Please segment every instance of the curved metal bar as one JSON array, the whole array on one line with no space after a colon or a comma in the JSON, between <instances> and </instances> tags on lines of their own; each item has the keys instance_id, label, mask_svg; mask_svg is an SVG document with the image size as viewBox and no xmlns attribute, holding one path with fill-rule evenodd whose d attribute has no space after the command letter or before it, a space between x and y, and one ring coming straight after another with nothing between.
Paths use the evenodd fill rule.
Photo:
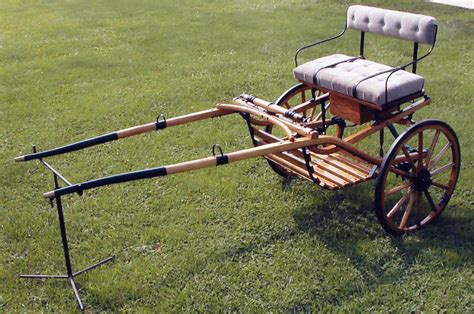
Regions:
<instances>
[{"instance_id":1,"label":"curved metal bar","mask_svg":"<svg viewBox=\"0 0 474 314\"><path fill-rule=\"evenodd\" d=\"M357 98L356 93L357 95L357 88L359 84L365 81L375 77L386 73L390 73L387 77L385 81L385 104L389 103L388 102L387 90L388 88L388 80L391 76L394 73L401 70L405 70L408 66L412 65L427 57L433 51L434 47L434 42L433 44L426 54L421 57L411 61L403 65L390 69L378 72L369 76L365 77L355 84L354 85L352 91L353 97Z\"/></svg>"},{"instance_id":2,"label":"curved metal bar","mask_svg":"<svg viewBox=\"0 0 474 314\"><path fill-rule=\"evenodd\" d=\"M307 151L308 150L304 147L303 146L302 151L308 173L309 178L315 183L319 185L320 181L317 177L314 177L314 170L312 166L311 165L311 158Z\"/></svg>"},{"instance_id":3,"label":"curved metal bar","mask_svg":"<svg viewBox=\"0 0 474 314\"><path fill-rule=\"evenodd\" d=\"M323 43L336 39L340 37L346 32L347 28L347 23L346 23L342 32L337 35L308 45L298 48L295 54L294 58L295 66L298 66L298 57L301 52L302 51L306 49Z\"/></svg>"}]
</instances>

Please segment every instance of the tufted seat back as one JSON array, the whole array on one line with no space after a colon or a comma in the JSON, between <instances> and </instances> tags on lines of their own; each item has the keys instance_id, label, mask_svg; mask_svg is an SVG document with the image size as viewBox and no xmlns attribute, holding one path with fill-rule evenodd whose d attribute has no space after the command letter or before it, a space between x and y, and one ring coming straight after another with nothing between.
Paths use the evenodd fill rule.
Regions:
<instances>
[{"instance_id":1,"label":"tufted seat back","mask_svg":"<svg viewBox=\"0 0 474 314\"><path fill-rule=\"evenodd\" d=\"M370 7L359 5L353 5L348 8L347 15L347 27L353 29L365 32L369 32L391 37L402 39L425 44L434 45L436 38L437 26L437 22L434 17L416 14Z\"/></svg>"}]
</instances>

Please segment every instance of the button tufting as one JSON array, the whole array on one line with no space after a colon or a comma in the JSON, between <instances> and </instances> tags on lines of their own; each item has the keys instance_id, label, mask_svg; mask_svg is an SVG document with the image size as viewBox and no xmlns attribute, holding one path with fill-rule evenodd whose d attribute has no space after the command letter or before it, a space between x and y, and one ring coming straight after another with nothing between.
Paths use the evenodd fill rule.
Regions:
<instances>
[{"instance_id":1,"label":"button tufting","mask_svg":"<svg viewBox=\"0 0 474 314\"><path fill-rule=\"evenodd\" d=\"M385 87L388 77L390 76L387 87L389 98L398 98L421 90L423 83L423 78L417 75L404 71L395 71L392 76L389 72L378 75L372 77L374 74L388 70L393 68L385 65L367 60L357 59L349 62L338 63L350 57L342 55L334 55L321 58L318 63L311 61L296 68L294 72L296 78L312 85L315 71L336 62L337 64L333 67L326 68L318 73L318 84L322 87L349 95L353 85L362 80L357 89L358 95L361 99L381 105L385 102Z\"/></svg>"}]
</instances>

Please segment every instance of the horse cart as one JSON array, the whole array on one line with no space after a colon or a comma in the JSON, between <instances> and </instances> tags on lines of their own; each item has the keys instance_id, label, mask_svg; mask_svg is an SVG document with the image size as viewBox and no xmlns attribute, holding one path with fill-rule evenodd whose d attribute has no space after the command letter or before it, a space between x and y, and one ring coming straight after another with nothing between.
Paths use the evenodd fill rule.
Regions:
<instances>
[{"instance_id":1,"label":"horse cart","mask_svg":"<svg viewBox=\"0 0 474 314\"><path fill-rule=\"evenodd\" d=\"M264 157L275 172L284 177L297 176L330 190L340 189L375 178L374 210L379 221L385 230L395 235L417 230L433 222L443 211L454 191L460 168L460 147L455 133L448 124L437 120L413 121L414 113L432 102L424 90L424 78L416 73L418 62L428 56L435 46L438 24L433 17L357 5L349 7L344 29L339 35L299 48L296 53L294 75L299 83L287 90L274 103L245 93L235 98L229 104L219 103L214 108L168 119L161 115L154 122L124 129L64 146L17 157L16 161L39 160L54 173L55 189L44 194L58 209L67 273L63 276L52 276L70 279L80 309L82 305L73 278L84 271L72 273L61 202L64 196L107 185L170 175L208 167L218 166L256 157ZM165 129L197 121L239 113L247 125L253 147L225 154L219 145L213 146L213 156L190 161L109 176L76 184L72 184L47 162L45 158L148 132ZM377 34L413 42L413 57L408 63L394 67L368 60L364 56L366 33ZM361 32L358 56L338 54L321 57L299 65L298 60L302 51L341 37L349 30ZM376 135L380 146L377 153L370 154L355 145L372 135ZM383 151L387 133L394 138L389 150ZM28 278L50 278L46 275L22 275ZM428 50L419 57L419 47L422 43ZM84 270L88 270L112 258L109 258ZM59 185L60 179L65 185Z\"/></svg>"}]
</instances>

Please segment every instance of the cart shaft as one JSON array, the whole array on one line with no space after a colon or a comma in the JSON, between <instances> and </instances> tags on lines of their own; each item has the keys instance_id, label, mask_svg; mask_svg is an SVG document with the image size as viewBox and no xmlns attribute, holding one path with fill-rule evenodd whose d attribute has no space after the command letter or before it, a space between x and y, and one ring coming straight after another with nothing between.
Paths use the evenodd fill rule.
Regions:
<instances>
[{"instance_id":1,"label":"cart shaft","mask_svg":"<svg viewBox=\"0 0 474 314\"><path fill-rule=\"evenodd\" d=\"M81 141L44 151L27 155L19 156L14 159L18 162L39 159L58 155L79 150L93 146L132 136L141 134L166 128L196 121L230 114L234 112L216 108L197 112L177 117L171 118L167 120L162 120L128 128Z\"/></svg>"},{"instance_id":2,"label":"cart shaft","mask_svg":"<svg viewBox=\"0 0 474 314\"><path fill-rule=\"evenodd\" d=\"M74 193L80 193L86 190L102 186L138 180L163 176L200 169L213 166L217 166L242 160L295 149L311 146L317 143L318 139L311 139L301 138L294 141L295 142L286 141L264 145L235 152L179 163L166 166L147 169L119 174L65 187L44 193L44 198L53 198Z\"/></svg>"}]
</instances>

